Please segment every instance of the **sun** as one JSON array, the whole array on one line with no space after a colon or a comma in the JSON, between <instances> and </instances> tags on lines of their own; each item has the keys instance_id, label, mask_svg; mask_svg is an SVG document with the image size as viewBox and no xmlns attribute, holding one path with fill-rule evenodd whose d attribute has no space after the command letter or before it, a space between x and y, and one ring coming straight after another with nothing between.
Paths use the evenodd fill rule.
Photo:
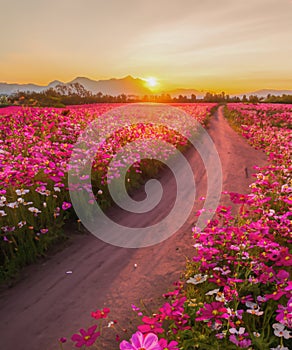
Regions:
<instances>
[{"instance_id":1,"label":"sun","mask_svg":"<svg viewBox=\"0 0 292 350\"><path fill-rule=\"evenodd\" d=\"M147 85L149 86L147 87L153 88L157 86L158 85L158 81L157 78L153 77L149 77L144 79L145 80Z\"/></svg>"}]
</instances>

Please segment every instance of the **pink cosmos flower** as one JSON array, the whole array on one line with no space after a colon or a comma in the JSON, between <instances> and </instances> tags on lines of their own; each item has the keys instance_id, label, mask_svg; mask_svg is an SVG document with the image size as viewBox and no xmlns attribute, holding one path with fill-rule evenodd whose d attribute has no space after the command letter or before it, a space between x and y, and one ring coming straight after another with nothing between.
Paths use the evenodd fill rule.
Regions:
<instances>
[{"instance_id":1,"label":"pink cosmos flower","mask_svg":"<svg viewBox=\"0 0 292 350\"><path fill-rule=\"evenodd\" d=\"M165 318L168 316L171 317L181 316L183 314L184 310L184 304L187 299L185 298L187 297L183 297L179 299L176 299L172 304L168 303L165 303L161 309L160 307L160 311L164 319Z\"/></svg>"},{"instance_id":2,"label":"pink cosmos flower","mask_svg":"<svg viewBox=\"0 0 292 350\"><path fill-rule=\"evenodd\" d=\"M93 345L98 337L100 336L100 332L95 332L97 325L93 325L95 326L90 327L87 331L83 329L80 329L80 334L77 333L72 336L71 339L72 341L76 342L75 347L77 347L79 348L83 346L89 347Z\"/></svg>"},{"instance_id":3,"label":"pink cosmos flower","mask_svg":"<svg viewBox=\"0 0 292 350\"><path fill-rule=\"evenodd\" d=\"M125 340L120 343L120 350L142 350L140 349L147 350L161 350L161 347L158 342L158 338L155 334L151 333L148 333L145 337L142 333L138 331L131 336L130 342L126 341Z\"/></svg>"},{"instance_id":4,"label":"pink cosmos flower","mask_svg":"<svg viewBox=\"0 0 292 350\"><path fill-rule=\"evenodd\" d=\"M251 340L244 337L246 334L235 336L237 335L232 334L231 336L230 334L229 340L237 346L241 348L246 348L250 346L251 344Z\"/></svg>"}]
</instances>

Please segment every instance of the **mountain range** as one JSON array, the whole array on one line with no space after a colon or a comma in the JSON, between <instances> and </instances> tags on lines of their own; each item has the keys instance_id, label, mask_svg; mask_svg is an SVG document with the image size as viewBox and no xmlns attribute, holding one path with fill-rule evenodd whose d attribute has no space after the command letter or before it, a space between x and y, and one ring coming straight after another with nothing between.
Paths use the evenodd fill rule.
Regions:
<instances>
[{"instance_id":1,"label":"mountain range","mask_svg":"<svg viewBox=\"0 0 292 350\"><path fill-rule=\"evenodd\" d=\"M130 75L120 79L113 78L106 80L94 80L84 77L78 77L67 83L56 80L44 86L33 84L18 84L0 83L0 95L10 95L19 91L28 92L39 92L44 91L50 88L54 88L58 85L68 85L76 83L83 85L85 89L95 94L100 92L104 95L109 95L116 96L122 94L140 96L156 94L148 88L147 88L145 80L138 78L134 78ZM206 92L193 89L178 88L176 89L159 92L159 94L163 93L171 95L172 98L181 95L190 97L193 93L198 98L202 98ZM239 94L237 96L241 97L245 94L248 98L251 95L256 95L259 97L265 97L269 94L277 96L280 96L284 94L292 95L292 90L274 90L264 89L251 92Z\"/></svg>"},{"instance_id":2,"label":"mountain range","mask_svg":"<svg viewBox=\"0 0 292 350\"><path fill-rule=\"evenodd\" d=\"M50 88L54 88L58 85L69 85L77 83L81 84L85 89L95 94L100 92L105 95L107 94L109 95L116 96L121 94L132 95L146 95L153 94L150 89L146 88L146 81L139 78L133 78L132 76L128 76L120 79L113 78L108 80L100 80L96 81L85 77L78 77L71 81L67 83L62 82L57 80L53 81L47 85L43 86L34 84L16 84L0 83L0 94L5 94L9 95L15 93L19 91L28 92L39 92L44 91Z\"/></svg>"}]
</instances>

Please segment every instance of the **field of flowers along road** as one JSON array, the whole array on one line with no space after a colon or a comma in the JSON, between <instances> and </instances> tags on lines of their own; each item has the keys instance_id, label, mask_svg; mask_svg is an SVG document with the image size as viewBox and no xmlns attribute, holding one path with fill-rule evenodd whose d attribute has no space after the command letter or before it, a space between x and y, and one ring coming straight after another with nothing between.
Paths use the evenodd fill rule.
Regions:
<instances>
[{"instance_id":1,"label":"field of flowers along road","mask_svg":"<svg viewBox=\"0 0 292 350\"><path fill-rule=\"evenodd\" d=\"M292 348L292 292L291 269L292 262L291 245L292 202L291 163L291 135L292 105L260 105L230 104L225 109L225 115L231 122L253 146L264 150L269 156L269 164L264 169L257 168L256 180L250 187L250 194L228 193L237 206L240 214L233 218L229 207L218 207L216 216L207 226L203 232L193 229L194 241L194 255L188 262L184 279L176 283L174 291L165 294L166 301L155 314L150 315L138 306L132 305L133 311L141 318L141 324L131 338L121 341L120 335L116 335L120 350L143 349L147 350L230 349L267 349L288 350ZM98 344L102 328L114 328L113 334L118 332L118 321L110 321L110 310L106 308L92 313L91 317L99 322L88 329L82 329L71 337L76 347L88 347ZM68 340L60 338L60 346Z\"/></svg>"},{"instance_id":2,"label":"field of flowers along road","mask_svg":"<svg viewBox=\"0 0 292 350\"><path fill-rule=\"evenodd\" d=\"M81 132L86 128L89 123L103 114L122 105L114 104L100 104L98 105L74 106L65 109L47 108L33 108L11 107L0 109L1 126L0 131L0 215L1 219L0 230L0 281L10 277L21 267L33 261L47 250L50 245L61 238L63 234L62 228L67 218L75 218L69 198L67 179L68 164L73 146ZM98 151L93 165L92 182L95 198L101 207L105 208L112 204L108 193L106 176L107 166L117 150L127 143L137 139L150 138L167 141L180 148L185 147L187 141L167 128L150 125L144 125L140 123L128 128L118 130L107 138ZM129 173L127 187L132 188L139 186L145 177L153 176L158 170L161 163L149 162L143 160L134 164ZM173 105L183 109L203 124L209 117L209 113L214 104ZM155 158L155 152L159 153L159 149L144 150ZM119 176L118 168L123 165L117 162L114 175Z\"/></svg>"}]
</instances>

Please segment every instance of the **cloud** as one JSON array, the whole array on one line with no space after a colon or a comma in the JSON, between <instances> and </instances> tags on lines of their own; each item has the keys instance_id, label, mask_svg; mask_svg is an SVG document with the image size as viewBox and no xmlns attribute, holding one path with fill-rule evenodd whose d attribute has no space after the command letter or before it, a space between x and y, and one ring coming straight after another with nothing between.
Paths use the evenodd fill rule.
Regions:
<instances>
[{"instance_id":1,"label":"cloud","mask_svg":"<svg viewBox=\"0 0 292 350\"><path fill-rule=\"evenodd\" d=\"M150 0L146 1L126 0L121 1L111 0L57 0L45 1L29 0L22 2L12 0L2 4L0 16L0 31L6 34L2 36L0 75L9 81L9 73L12 69L11 58L13 58L13 74L24 77L24 70L33 77L39 76L40 68L46 62L46 72L51 72L66 80L70 80L68 67L79 75L87 75L94 78L117 76L132 74L139 76L155 74L170 81L192 81L199 77L213 76L219 80L229 76L240 77L248 74L252 69L273 72L274 78L278 73L277 63L285 71L287 77L292 76L291 66L292 48L290 44L292 36L292 13L290 0L247 0L243 1L227 0Z\"/></svg>"}]
</instances>

